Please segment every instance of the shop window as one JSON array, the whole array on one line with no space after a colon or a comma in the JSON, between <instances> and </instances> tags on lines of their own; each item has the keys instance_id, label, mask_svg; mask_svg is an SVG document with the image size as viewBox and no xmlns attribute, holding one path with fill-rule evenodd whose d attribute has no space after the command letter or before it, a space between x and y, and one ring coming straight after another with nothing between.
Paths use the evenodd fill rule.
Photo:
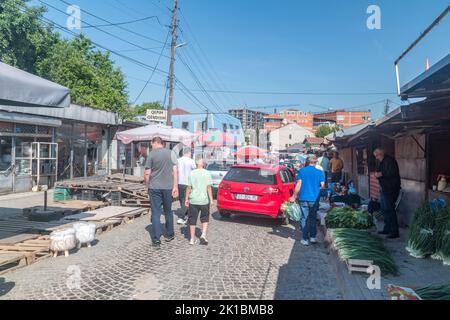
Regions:
<instances>
[{"instance_id":1,"label":"shop window","mask_svg":"<svg viewBox=\"0 0 450 320\"><path fill-rule=\"evenodd\" d=\"M10 137L6 137L4 138L0 138L0 171L4 171L8 170L11 166L12 162L12 138Z\"/></svg>"},{"instance_id":2,"label":"shop window","mask_svg":"<svg viewBox=\"0 0 450 320\"><path fill-rule=\"evenodd\" d=\"M13 123L1 122L0 123L0 132L7 133L12 133L13 131Z\"/></svg>"},{"instance_id":3,"label":"shop window","mask_svg":"<svg viewBox=\"0 0 450 320\"><path fill-rule=\"evenodd\" d=\"M16 123L15 132L15 133L24 134L36 134L36 127L35 125L17 124Z\"/></svg>"},{"instance_id":4,"label":"shop window","mask_svg":"<svg viewBox=\"0 0 450 320\"><path fill-rule=\"evenodd\" d=\"M52 129L51 127L39 126L37 128L37 133L40 134L51 135L52 133Z\"/></svg>"},{"instance_id":5,"label":"shop window","mask_svg":"<svg viewBox=\"0 0 450 320\"><path fill-rule=\"evenodd\" d=\"M182 122L182 129L188 130L189 128L189 122Z\"/></svg>"},{"instance_id":6,"label":"shop window","mask_svg":"<svg viewBox=\"0 0 450 320\"><path fill-rule=\"evenodd\" d=\"M31 175L31 170L32 148L32 144L35 140L32 138L15 138L15 160L16 158L15 164L16 168L15 168L17 176L27 176Z\"/></svg>"},{"instance_id":7,"label":"shop window","mask_svg":"<svg viewBox=\"0 0 450 320\"><path fill-rule=\"evenodd\" d=\"M357 166L357 173L360 175L364 175L368 174L367 170L368 170L368 161L367 149L358 149L356 150Z\"/></svg>"}]
</instances>

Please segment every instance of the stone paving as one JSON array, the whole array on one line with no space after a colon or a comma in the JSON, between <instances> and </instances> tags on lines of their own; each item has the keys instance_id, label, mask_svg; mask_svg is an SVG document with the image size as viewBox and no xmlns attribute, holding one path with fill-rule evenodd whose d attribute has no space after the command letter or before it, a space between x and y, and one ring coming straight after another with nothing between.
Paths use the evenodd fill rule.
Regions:
<instances>
[{"instance_id":1,"label":"stone paving","mask_svg":"<svg viewBox=\"0 0 450 320\"><path fill-rule=\"evenodd\" d=\"M149 232L149 216L138 219L132 224L124 225L100 236L96 245L89 249L84 248L68 257L49 258L27 267L0 276L0 299L342 299L327 250L320 244L304 248L294 238L299 236L293 227L281 226L270 220L240 217L234 217L230 220L223 220L215 213L211 221L209 246L190 246L185 235L188 230L184 227L176 226L176 239L169 243L164 242L159 251L151 247Z\"/></svg>"}]
</instances>

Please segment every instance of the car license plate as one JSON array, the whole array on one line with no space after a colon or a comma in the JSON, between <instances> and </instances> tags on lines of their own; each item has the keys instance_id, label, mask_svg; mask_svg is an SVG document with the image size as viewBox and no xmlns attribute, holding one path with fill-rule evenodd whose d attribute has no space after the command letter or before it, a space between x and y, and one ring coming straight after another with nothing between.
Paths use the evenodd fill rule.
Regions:
<instances>
[{"instance_id":1,"label":"car license plate","mask_svg":"<svg viewBox=\"0 0 450 320\"><path fill-rule=\"evenodd\" d=\"M238 200L255 201L257 201L258 200L258 196L254 195L242 194L236 194L235 198Z\"/></svg>"}]
</instances>

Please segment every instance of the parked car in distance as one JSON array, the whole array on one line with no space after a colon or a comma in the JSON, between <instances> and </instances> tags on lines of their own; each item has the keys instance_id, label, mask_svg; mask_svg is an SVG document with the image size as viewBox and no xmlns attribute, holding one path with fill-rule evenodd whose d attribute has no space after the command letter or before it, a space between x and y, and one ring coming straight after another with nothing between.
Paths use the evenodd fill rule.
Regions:
<instances>
[{"instance_id":1,"label":"parked car in distance","mask_svg":"<svg viewBox=\"0 0 450 320\"><path fill-rule=\"evenodd\" d=\"M220 184L225 175L227 174L232 165L233 164L231 164L216 162L207 163L206 170L210 171L212 179L212 183L213 192L214 196L216 196Z\"/></svg>"},{"instance_id":2,"label":"parked car in distance","mask_svg":"<svg viewBox=\"0 0 450 320\"><path fill-rule=\"evenodd\" d=\"M295 177L288 167L278 165L256 164L243 164L241 165L234 165L228 172L220 184L217 198L217 202L219 213L223 218L227 218L233 214L251 216L263 216L275 219L279 219L284 223L289 222L280 209L283 203L289 200L295 189Z\"/></svg>"}]
</instances>

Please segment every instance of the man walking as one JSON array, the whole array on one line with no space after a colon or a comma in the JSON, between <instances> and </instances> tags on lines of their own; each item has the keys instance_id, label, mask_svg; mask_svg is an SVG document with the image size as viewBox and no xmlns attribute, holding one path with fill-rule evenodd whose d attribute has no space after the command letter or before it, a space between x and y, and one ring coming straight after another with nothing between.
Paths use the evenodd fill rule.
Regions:
<instances>
[{"instance_id":1,"label":"man walking","mask_svg":"<svg viewBox=\"0 0 450 320\"><path fill-rule=\"evenodd\" d=\"M325 188L325 179L324 172L316 168L317 162L317 157L314 155L308 155L308 165L300 170L299 171L297 177L297 182L293 196L289 199L292 203L298 200L302 211L302 218L300 223L302 228L303 240L301 240L301 244L307 246L311 243L317 243L316 234L317 236L317 213L319 205L319 200L321 189Z\"/></svg>"},{"instance_id":2,"label":"man walking","mask_svg":"<svg viewBox=\"0 0 450 320\"><path fill-rule=\"evenodd\" d=\"M378 180L380 185L380 189L381 200L380 198L381 211L383 215L385 224L383 231L379 232L381 234L386 234L388 238L393 239L399 238L399 228L395 205L400 193L401 187L401 182L398 164L394 158L386 155L384 149L378 148L374 151L374 155L378 163L378 167L375 173L375 176Z\"/></svg>"},{"instance_id":3,"label":"man walking","mask_svg":"<svg viewBox=\"0 0 450 320\"><path fill-rule=\"evenodd\" d=\"M203 159L199 159L196 161L197 169L192 171L189 176L188 186L186 194L186 207L188 207L188 221L190 232L190 244L194 246L197 242L195 234L197 221L199 216L202 226L202 234L200 238L200 243L203 245L208 245L207 235L210 212L214 206L214 202L212 190L212 180L210 172L204 169L205 163Z\"/></svg>"},{"instance_id":4,"label":"man walking","mask_svg":"<svg viewBox=\"0 0 450 320\"><path fill-rule=\"evenodd\" d=\"M195 161L191 157L191 151L188 147L183 150L183 156L178 159L178 180L179 198L181 210L177 224L182 224L180 225L186 224L188 208L185 205L186 196L186 192L188 185L188 179L190 174L192 170L196 168Z\"/></svg>"},{"instance_id":5,"label":"man walking","mask_svg":"<svg viewBox=\"0 0 450 320\"><path fill-rule=\"evenodd\" d=\"M159 248L161 244L160 239L162 234L161 217L161 208L162 206L165 217L166 241L171 241L175 238L174 231L172 207L173 198L178 197L178 185L177 158L176 154L172 151L163 147L163 140L159 137L155 137L151 142L152 150L149 155L146 162L146 169L144 175L144 179L149 191L150 204L152 213L151 220L152 224L151 228L152 232L152 243L155 248Z\"/></svg>"},{"instance_id":6,"label":"man walking","mask_svg":"<svg viewBox=\"0 0 450 320\"><path fill-rule=\"evenodd\" d=\"M341 181L342 177L342 171L344 167L344 164L342 159L340 159L339 154L338 152L334 152L333 157L330 161L331 171L331 182L334 183L338 183Z\"/></svg>"}]
</instances>

